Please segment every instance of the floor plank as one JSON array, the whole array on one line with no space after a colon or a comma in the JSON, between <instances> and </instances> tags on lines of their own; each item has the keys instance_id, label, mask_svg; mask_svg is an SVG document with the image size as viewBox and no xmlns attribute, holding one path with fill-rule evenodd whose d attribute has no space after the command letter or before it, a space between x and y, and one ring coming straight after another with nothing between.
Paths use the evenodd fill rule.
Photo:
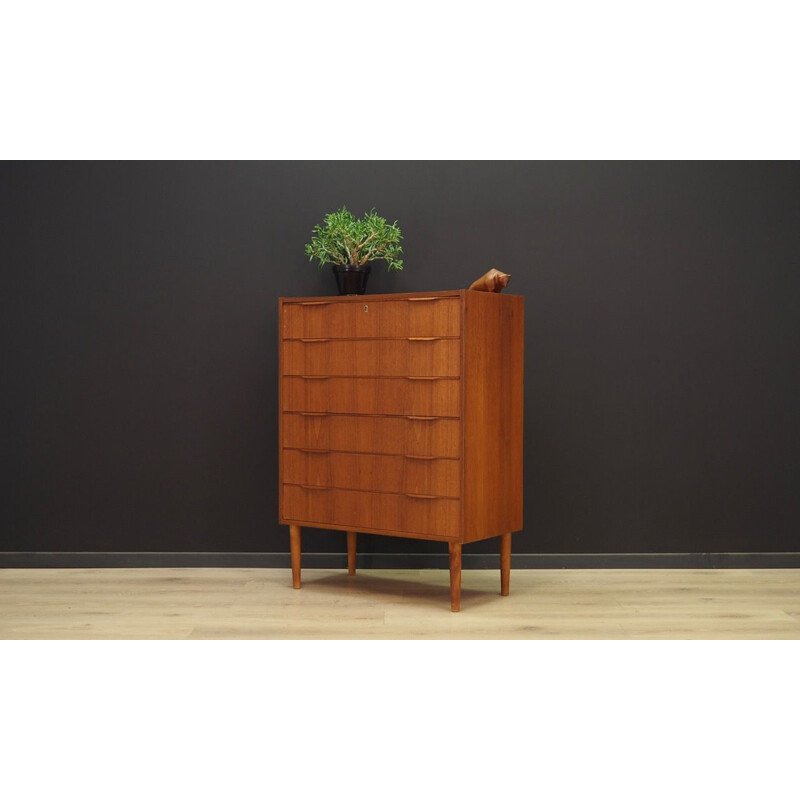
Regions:
<instances>
[{"instance_id":1,"label":"floor plank","mask_svg":"<svg viewBox=\"0 0 800 800\"><path fill-rule=\"evenodd\" d=\"M510 596L501 598L499 570L470 570L463 573L461 613L453 614L449 607L449 575L447 570L362 570L355 576L336 570L303 570L303 589L292 590L289 569L198 568L164 569L0 569L0 638L5 639L671 639L800 639L800 570L513 570Z\"/></svg>"}]
</instances>

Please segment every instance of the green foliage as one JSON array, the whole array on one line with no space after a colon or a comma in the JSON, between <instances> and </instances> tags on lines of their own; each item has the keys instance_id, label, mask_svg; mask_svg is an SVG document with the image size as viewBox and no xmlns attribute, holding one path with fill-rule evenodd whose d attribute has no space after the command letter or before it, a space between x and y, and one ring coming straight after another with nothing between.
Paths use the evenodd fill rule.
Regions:
<instances>
[{"instance_id":1,"label":"green foliage","mask_svg":"<svg viewBox=\"0 0 800 800\"><path fill-rule=\"evenodd\" d=\"M379 217L373 209L359 220L343 206L340 210L326 215L324 219L324 226L316 225L313 230L311 243L305 246L305 251L311 261L318 260L320 269L326 262L339 265L362 266L373 260L384 260L389 270L403 270L401 239L402 235L396 221L392 224L388 224L385 218Z\"/></svg>"}]
</instances>

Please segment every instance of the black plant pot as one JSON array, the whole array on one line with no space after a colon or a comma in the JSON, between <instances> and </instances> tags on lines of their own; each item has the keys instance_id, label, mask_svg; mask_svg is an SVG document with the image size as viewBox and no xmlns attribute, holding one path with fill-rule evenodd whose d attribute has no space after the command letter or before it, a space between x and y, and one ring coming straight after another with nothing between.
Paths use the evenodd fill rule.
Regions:
<instances>
[{"instance_id":1,"label":"black plant pot","mask_svg":"<svg viewBox=\"0 0 800 800\"><path fill-rule=\"evenodd\" d=\"M367 280L371 270L371 266L347 266L333 265L333 270L337 283L338 290L340 295L360 295L365 293Z\"/></svg>"}]
</instances>

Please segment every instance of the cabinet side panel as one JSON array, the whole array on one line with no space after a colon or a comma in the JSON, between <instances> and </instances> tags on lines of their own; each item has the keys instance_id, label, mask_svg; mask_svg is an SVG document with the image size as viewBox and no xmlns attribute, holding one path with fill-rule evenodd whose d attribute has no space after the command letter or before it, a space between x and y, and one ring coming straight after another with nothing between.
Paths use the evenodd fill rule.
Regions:
<instances>
[{"instance_id":1,"label":"cabinet side panel","mask_svg":"<svg viewBox=\"0 0 800 800\"><path fill-rule=\"evenodd\" d=\"M283 475L284 471L283 456L284 439L283 422L283 394L284 344L283 340L284 322L284 302L281 297L278 302L278 334L277 338L278 354L278 440L278 460L279 464L278 485L279 500L278 504L279 512L279 524L283 524L284 517L283 506L284 495L283 490Z\"/></svg>"},{"instance_id":2,"label":"cabinet side panel","mask_svg":"<svg viewBox=\"0 0 800 800\"><path fill-rule=\"evenodd\" d=\"M524 299L520 296L468 291L465 295L464 324L464 540L468 542L522 530L523 389Z\"/></svg>"}]
</instances>

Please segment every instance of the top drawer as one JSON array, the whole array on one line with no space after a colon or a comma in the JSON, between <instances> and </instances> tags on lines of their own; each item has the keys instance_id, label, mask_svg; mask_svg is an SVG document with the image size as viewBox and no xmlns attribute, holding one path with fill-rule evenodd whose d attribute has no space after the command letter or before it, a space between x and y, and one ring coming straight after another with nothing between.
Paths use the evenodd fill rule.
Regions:
<instances>
[{"instance_id":1,"label":"top drawer","mask_svg":"<svg viewBox=\"0 0 800 800\"><path fill-rule=\"evenodd\" d=\"M353 301L292 301L283 303L282 338L364 338L368 337L401 338L416 336L460 336L461 304L458 296L407 298L371 301L365 294L363 300Z\"/></svg>"}]
</instances>

